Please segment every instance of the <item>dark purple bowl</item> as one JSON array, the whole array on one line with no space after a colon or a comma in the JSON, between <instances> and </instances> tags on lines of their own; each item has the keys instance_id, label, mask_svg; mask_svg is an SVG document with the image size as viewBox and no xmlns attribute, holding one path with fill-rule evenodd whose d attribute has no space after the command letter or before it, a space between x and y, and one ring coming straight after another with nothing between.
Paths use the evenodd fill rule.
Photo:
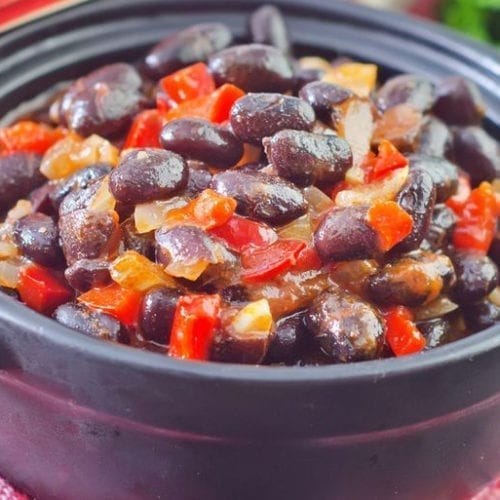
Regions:
<instances>
[{"instance_id":1,"label":"dark purple bowl","mask_svg":"<svg viewBox=\"0 0 500 500\"><path fill-rule=\"evenodd\" d=\"M100 342L74 332L2 295L0 299L0 473L39 499L173 499L177 500L272 499L465 499L500 472L500 330L499 326L422 355L344 365L303 368L273 368L189 362ZM169 31L204 20L222 20L240 37L244 36L246 17L260 2L249 0L175 2L171 0L106 0L77 7L7 33L0 38L0 117L58 81L73 78L104 63L119 60L134 60ZM437 79L450 74L461 74L478 83L487 104L487 128L500 137L499 61L497 52L435 26L404 17L327 0L277 0L287 18L297 50L304 53L345 54L381 65L385 77L398 72L417 72Z\"/></svg>"}]
</instances>

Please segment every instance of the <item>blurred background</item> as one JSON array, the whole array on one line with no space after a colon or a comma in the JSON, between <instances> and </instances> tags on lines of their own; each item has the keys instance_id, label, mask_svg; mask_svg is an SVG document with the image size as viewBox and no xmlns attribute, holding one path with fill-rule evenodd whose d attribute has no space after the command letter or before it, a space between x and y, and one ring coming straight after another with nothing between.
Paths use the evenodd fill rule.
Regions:
<instances>
[{"instance_id":1,"label":"blurred background","mask_svg":"<svg viewBox=\"0 0 500 500\"><path fill-rule=\"evenodd\" d=\"M360 3L377 8L405 11L415 15L438 21L481 41L495 45L500 48L500 0L348 0L356 3ZM61 8L88 0L0 0L0 32L28 20ZM272 3L272 0L263 0L263 3Z\"/></svg>"}]
</instances>

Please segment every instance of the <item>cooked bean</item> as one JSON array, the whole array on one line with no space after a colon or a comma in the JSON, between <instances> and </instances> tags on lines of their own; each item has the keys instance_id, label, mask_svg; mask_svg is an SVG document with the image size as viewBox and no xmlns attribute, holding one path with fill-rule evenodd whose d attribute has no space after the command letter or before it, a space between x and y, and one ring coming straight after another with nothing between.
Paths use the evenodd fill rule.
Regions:
<instances>
[{"instance_id":1,"label":"cooked bean","mask_svg":"<svg viewBox=\"0 0 500 500\"><path fill-rule=\"evenodd\" d=\"M486 297L497 286L498 278L498 271L496 265L489 257L474 253L464 252L457 252L453 257L453 262L456 270L457 280L452 291L452 297L456 302L465 304L479 301Z\"/></svg>"},{"instance_id":2,"label":"cooked bean","mask_svg":"<svg viewBox=\"0 0 500 500\"><path fill-rule=\"evenodd\" d=\"M413 225L412 230L409 235L400 242L393 251L405 253L418 248L422 242L429 228L436 197L436 189L432 179L426 171L418 168L412 168L409 172L409 176L403 187L397 196L396 201L406 212L410 214L413 220Z\"/></svg>"},{"instance_id":3,"label":"cooked bean","mask_svg":"<svg viewBox=\"0 0 500 500\"><path fill-rule=\"evenodd\" d=\"M410 169L418 168L427 172L432 179L436 188L436 203L442 203L455 193L458 187L458 169L454 164L442 158L416 154L414 155L409 155Z\"/></svg>"},{"instance_id":4,"label":"cooked bean","mask_svg":"<svg viewBox=\"0 0 500 500\"><path fill-rule=\"evenodd\" d=\"M250 94L241 98L233 105L230 115L231 125L235 134L241 141L256 144L260 144L263 138L271 136L282 129L305 130L311 130L314 124L315 116L314 111L310 105L301 99L274 93L266 94Z\"/></svg>"},{"instance_id":5,"label":"cooked bean","mask_svg":"<svg viewBox=\"0 0 500 500\"><path fill-rule=\"evenodd\" d=\"M188 159L198 160L220 168L233 166L239 161L243 154L243 145L234 135L231 131L204 120L192 118L174 120L166 124L160 135L160 140L163 147Z\"/></svg>"},{"instance_id":6,"label":"cooked bean","mask_svg":"<svg viewBox=\"0 0 500 500\"><path fill-rule=\"evenodd\" d=\"M161 345L168 345L175 312L179 295L179 291L164 287L157 287L150 290L146 293L142 302L139 320L140 330L142 335L145 340L154 342Z\"/></svg>"},{"instance_id":7,"label":"cooked bean","mask_svg":"<svg viewBox=\"0 0 500 500\"><path fill-rule=\"evenodd\" d=\"M96 194L101 183L97 180L95 183L91 184L85 189L77 189L68 193L62 200L59 206L59 216L67 215L77 210L89 208L88 207Z\"/></svg>"},{"instance_id":8,"label":"cooked bean","mask_svg":"<svg viewBox=\"0 0 500 500\"><path fill-rule=\"evenodd\" d=\"M442 249L451 239L456 222L456 217L453 211L444 204L437 204L434 208L429 228L425 237L426 240L429 244L431 249L436 250Z\"/></svg>"},{"instance_id":9,"label":"cooked bean","mask_svg":"<svg viewBox=\"0 0 500 500\"><path fill-rule=\"evenodd\" d=\"M303 131L289 130L282 130L274 135L269 139L265 139L264 144L268 159L275 168L280 176L300 185L308 185L316 183L336 183L343 179L345 173L352 165L352 154L349 144L343 139L337 136L316 134Z\"/></svg>"},{"instance_id":10,"label":"cooked bean","mask_svg":"<svg viewBox=\"0 0 500 500\"><path fill-rule=\"evenodd\" d=\"M252 41L255 43L270 45L276 48L286 54L290 53L290 42L285 21L279 9L271 5L264 5L253 12L249 20L249 29Z\"/></svg>"},{"instance_id":11,"label":"cooked bean","mask_svg":"<svg viewBox=\"0 0 500 500\"><path fill-rule=\"evenodd\" d=\"M480 122L485 113L485 106L477 86L472 82L458 76L452 76L447 78L438 84L436 94L436 99L433 107L432 112L446 123L450 125L474 125Z\"/></svg>"},{"instance_id":12,"label":"cooked bean","mask_svg":"<svg viewBox=\"0 0 500 500\"><path fill-rule=\"evenodd\" d=\"M434 101L434 94L435 90L432 82L423 76L407 74L397 76L388 80L377 92L377 106L379 110L384 111L397 105L402 104L408 104L412 106L417 110L424 112L430 109Z\"/></svg>"},{"instance_id":13,"label":"cooked bean","mask_svg":"<svg viewBox=\"0 0 500 500\"><path fill-rule=\"evenodd\" d=\"M41 213L33 213L27 215L16 221L14 228L14 239L24 256L44 266L52 267L60 265L64 263L64 257L59 242L59 235L57 225L51 217Z\"/></svg>"},{"instance_id":14,"label":"cooked bean","mask_svg":"<svg viewBox=\"0 0 500 500\"><path fill-rule=\"evenodd\" d=\"M373 359L379 355L382 349L384 333L384 326L382 320L375 309L355 295L336 288L330 288L320 294L306 311L306 323L315 341L321 348L323 352L329 356L331 360L338 362L346 362Z\"/></svg>"},{"instance_id":15,"label":"cooked bean","mask_svg":"<svg viewBox=\"0 0 500 500\"><path fill-rule=\"evenodd\" d=\"M34 189L42 185L46 180L40 172L41 156L30 153L10 153L12 154L0 155L0 211L5 210L15 203L18 199L26 197Z\"/></svg>"},{"instance_id":16,"label":"cooked bean","mask_svg":"<svg viewBox=\"0 0 500 500\"><path fill-rule=\"evenodd\" d=\"M77 80L70 86L62 98L59 110L61 123L69 127L84 136L95 134L106 137L113 136L127 127L136 113L145 106L146 101L141 92L142 79L133 66L123 63L117 63L100 68Z\"/></svg>"},{"instance_id":17,"label":"cooked bean","mask_svg":"<svg viewBox=\"0 0 500 500\"><path fill-rule=\"evenodd\" d=\"M378 237L377 233L367 224L366 220L368 208L367 206L358 206L354 207L335 208L327 213L317 228L314 234L314 243L322 262L363 259L368 259L376 257L379 254L377 245Z\"/></svg>"},{"instance_id":18,"label":"cooked bean","mask_svg":"<svg viewBox=\"0 0 500 500\"><path fill-rule=\"evenodd\" d=\"M196 196L204 190L210 187L211 181L213 176L208 170L197 169L189 168L189 176L188 183L186 188L185 195L192 197Z\"/></svg>"},{"instance_id":19,"label":"cooked bean","mask_svg":"<svg viewBox=\"0 0 500 500\"><path fill-rule=\"evenodd\" d=\"M65 270L64 274L66 279L71 286L77 290L84 292L96 287L102 287L110 284L111 280L109 269L109 262L102 259L81 259L76 261Z\"/></svg>"},{"instance_id":20,"label":"cooked bean","mask_svg":"<svg viewBox=\"0 0 500 500\"><path fill-rule=\"evenodd\" d=\"M284 92L292 88L293 69L285 55L279 50L270 46L260 44L237 45L223 50L210 57L208 65L217 85L228 83L232 84L247 92Z\"/></svg>"},{"instance_id":21,"label":"cooked bean","mask_svg":"<svg viewBox=\"0 0 500 500\"><path fill-rule=\"evenodd\" d=\"M325 71L318 68L302 68L297 65L294 67L293 86L293 90L295 95L306 85L316 81L320 80L325 73Z\"/></svg>"},{"instance_id":22,"label":"cooked bean","mask_svg":"<svg viewBox=\"0 0 500 500\"><path fill-rule=\"evenodd\" d=\"M480 127L468 127L455 130L454 134L452 155L455 162L469 174L473 185L476 185L485 180L490 180L500 177L500 144Z\"/></svg>"},{"instance_id":23,"label":"cooked bean","mask_svg":"<svg viewBox=\"0 0 500 500\"><path fill-rule=\"evenodd\" d=\"M448 155L452 148L453 140L453 136L450 130L443 122L436 118L431 116L427 116L422 123L418 143L415 148L415 152L422 155L444 157Z\"/></svg>"},{"instance_id":24,"label":"cooked bean","mask_svg":"<svg viewBox=\"0 0 500 500\"><path fill-rule=\"evenodd\" d=\"M474 333L478 332L495 325L496 323L500 321L500 308L491 302L485 300L480 302L464 305L464 317L467 327Z\"/></svg>"},{"instance_id":25,"label":"cooked bean","mask_svg":"<svg viewBox=\"0 0 500 500\"><path fill-rule=\"evenodd\" d=\"M497 230L493 240L491 246L490 244L489 254L490 258L494 261L497 266L500 266L500 233L498 229Z\"/></svg>"},{"instance_id":26,"label":"cooked bean","mask_svg":"<svg viewBox=\"0 0 500 500\"><path fill-rule=\"evenodd\" d=\"M127 151L122 157L119 164L111 173L109 179L109 187L112 194L117 200L126 204L134 204L161 199L166 199L187 186L189 172L186 163L182 157L173 152L152 148L144 148Z\"/></svg>"},{"instance_id":27,"label":"cooked bean","mask_svg":"<svg viewBox=\"0 0 500 500\"><path fill-rule=\"evenodd\" d=\"M245 303L249 301L248 293L245 287L241 285L234 285L230 286L223 287L222 293L222 297L224 302L229 303L234 303L243 305Z\"/></svg>"},{"instance_id":28,"label":"cooked bean","mask_svg":"<svg viewBox=\"0 0 500 500\"><path fill-rule=\"evenodd\" d=\"M56 185L50 182L46 182L41 186L35 189L30 193L28 198L32 205L32 212L39 212L51 216L56 215L56 211L52 203L51 196L53 192L56 188Z\"/></svg>"},{"instance_id":29,"label":"cooked bean","mask_svg":"<svg viewBox=\"0 0 500 500\"><path fill-rule=\"evenodd\" d=\"M153 232L145 233L138 233L135 224L134 219L131 217L122 222L120 226L123 239L123 245L125 250L133 250L145 256L154 261L155 255L155 242Z\"/></svg>"},{"instance_id":30,"label":"cooked bean","mask_svg":"<svg viewBox=\"0 0 500 500\"><path fill-rule=\"evenodd\" d=\"M424 350L428 350L448 343L454 340L454 338L452 326L449 320L445 318L437 318L426 320L416 322L417 327L426 339L426 344Z\"/></svg>"},{"instance_id":31,"label":"cooked bean","mask_svg":"<svg viewBox=\"0 0 500 500\"><path fill-rule=\"evenodd\" d=\"M410 307L415 307L431 301L437 297L454 278L453 266L448 256L423 252L417 256L407 256L387 264L378 272L369 278L368 287L368 294L375 303L385 306L390 305L404 305Z\"/></svg>"},{"instance_id":32,"label":"cooked bean","mask_svg":"<svg viewBox=\"0 0 500 500\"><path fill-rule=\"evenodd\" d=\"M145 64L150 76L157 79L173 72L185 66L202 61L206 61L209 56L229 46L232 41L232 34L228 27L220 23L204 23L195 25L175 33L168 36L161 41L150 51L145 60Z\"/></svg>"},{"instance_id":33,"label":"cooked bean","mask_svg":"<svg viewBox=\"0 0 500 500\"><path fill-rule=\"evenodd\" d=\"M234 198L237 202L237 212L248 217L276 225L284 224L299 217L305 213L308 205L301 191L286 180L260 172L242 171L234 170L220 173L214 176L212 182L212 188L221 194Z\"/></svg>"},{"instance_id":34,"label":"cooked bean","mask_svg":"<svg viewBox=\"0 0 500 500\"><path fill-rule=\"evenodd\" d=\"M89 336L99 338L103 340L126 343L126 336L119 321L111 316L100 311L93 310L83 304L77 303L67 303L58 307L53 314L54 319L66 326Z\"/></svg>"},{"instance_id":35,"label":"cooked bean","mask_svg":"<svg viewBox=\"0 0 500 500\"><path fill-rule=\"evenodd\" d=\"M309 103L315 111L317 117L325 122L329 122L331 119L331 114L335 106L341 104L345 101L353 96L353 92L339 85L331 83L319 81L314 81L302 87L299 92L299 97Z\"/></svg>"}]
</instances>

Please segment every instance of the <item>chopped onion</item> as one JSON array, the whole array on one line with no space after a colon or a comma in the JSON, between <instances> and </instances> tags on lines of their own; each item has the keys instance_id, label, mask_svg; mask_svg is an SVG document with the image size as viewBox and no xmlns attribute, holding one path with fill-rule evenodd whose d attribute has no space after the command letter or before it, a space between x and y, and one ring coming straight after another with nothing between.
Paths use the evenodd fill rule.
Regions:
<instances>
[{"instance_id":1,"label":"chopped onion","mask_svg":"<svg viewBox=\"0 0 500 500\"><path fill-rule=\"evenodd\" d=\"M451 301L448 297L444 296L440 296L431 302L414 309L415 320L419 321L437 318L444 316L449 313L455 310L459 307L455 302Z\"/></svg>"}]
</instances>

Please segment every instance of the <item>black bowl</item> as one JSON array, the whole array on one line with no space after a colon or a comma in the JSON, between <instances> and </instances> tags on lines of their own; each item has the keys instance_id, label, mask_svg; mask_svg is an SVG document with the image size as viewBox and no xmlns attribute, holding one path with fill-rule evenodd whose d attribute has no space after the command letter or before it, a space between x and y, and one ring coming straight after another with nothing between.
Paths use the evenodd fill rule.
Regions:
<instances>
[{"instance_id":1,"label":"black bowl","mask_svg":"<svg viewBox=\"0 0 500 500\"><path fill-rule=\"evenodd\" d=\"M303 368L271 368L190 362L104 343L78 334L2 295L0 299L0 473L39 499L271 499L381 499L466 498L500 472L500 330L499 326L422 355L344 365ZM119 60L134 60L168 32L203 20L222 20L243 38L247 16L260 2L249 0L180 2L171 0L106 0L77 7L5 34L0 40L0 116L61 80L73 78L104 63ZM304 53L345 54L381 65L384 77L401 71L425 74L434 79L450 74L461 74L478 83L487 103L487 127L497 138L500 134L499 58L495 51L434 26L413 19L327 0L277 0L287 18L297 50Z\"/></svg>"}]
</instances>

